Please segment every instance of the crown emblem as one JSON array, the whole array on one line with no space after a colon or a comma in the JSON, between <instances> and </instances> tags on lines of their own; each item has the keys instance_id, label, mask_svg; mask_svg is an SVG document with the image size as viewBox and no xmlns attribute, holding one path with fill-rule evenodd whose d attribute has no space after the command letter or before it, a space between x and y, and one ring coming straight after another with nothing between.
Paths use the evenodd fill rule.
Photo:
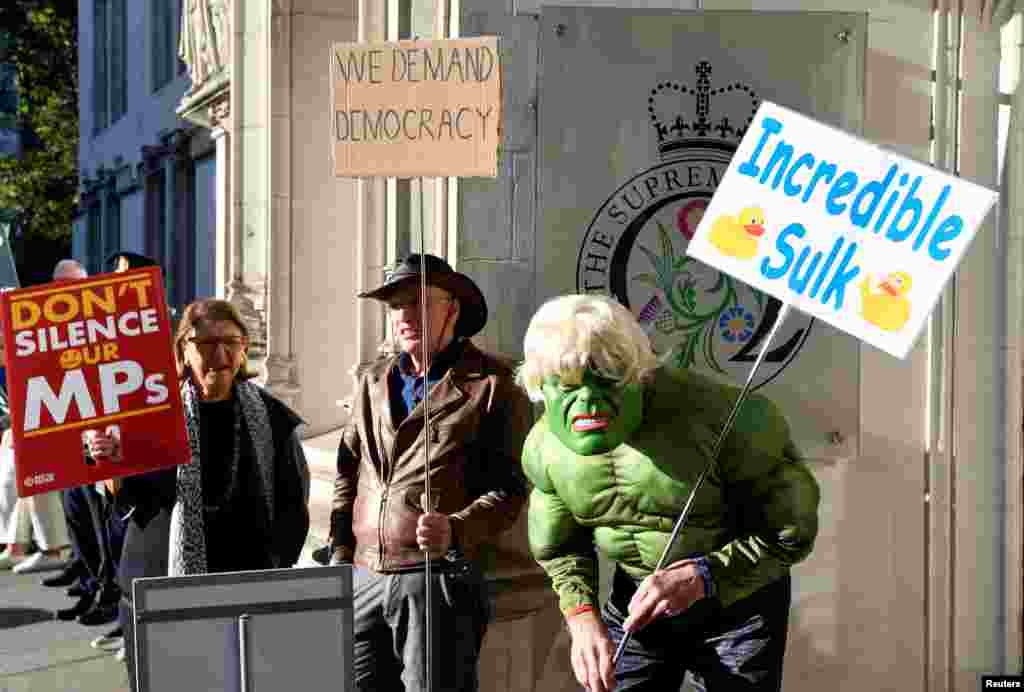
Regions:
<instances>
[{"instance_id":1,"label":"crown emblem","mask_svg":"<svg viewBox=\"0 0 1024 692\"><path fill-rule=\"evenodd\" d=\"M648 101L648 109L652 124L657 134L658 150L661 158L670 158L687 147L698 146L734 150L752 121L760 102L752 88L739 82L730 83L712 90L710 76L713 68L708 61L700 61L695 68L697 79L695 88L673 81L662 82L652 89ZM716 109L712 113L712 100ZM695 113L695 117L686 117Z\"/></svg>"}]
</instances>

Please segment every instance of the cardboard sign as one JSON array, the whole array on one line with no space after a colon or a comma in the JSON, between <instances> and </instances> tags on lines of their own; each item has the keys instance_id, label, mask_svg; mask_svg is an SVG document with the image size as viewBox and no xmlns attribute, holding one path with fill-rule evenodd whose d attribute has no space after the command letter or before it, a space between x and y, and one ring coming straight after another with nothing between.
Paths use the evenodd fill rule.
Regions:
<instances>
[{"instance_id":1,"label":"cardboard sign","mask_svg":"<svg viewBox=\"0 0 1024 692\"><path fill-rule=\"evenodd\" d=\"M886 150L777 105L763 101L738 148L689 245L688 254L900 358L910 350L940 294L997 197L997 193Z\"/></svg>"},{"instance_id":2,"label":"cardboard sign","mask_svg":"<svg viewBox=\"0 0 1024 692\"><path fill-rule=\"evenodd\" d=\"M159 269L154 267L9 291L0 297L18 488L21 497L176 465L191 460L172 350L172 337ZM84 451L86 437L97 429L121 437L123 461L93 460Z\"/></svg>"},{"instance_id":3,"label":"cardboard sign","mask_svg":"<svg viewBox=\"0 0 1024 692\"><path fill-rule=\"evenodd\" d=\"M497 173L497 153L500 142L501 102L501 69L496 36L465 39L334 44L331 59L333 94L332 138L336 176L359 177L477 176L495 177Z\"/></svg>"}]
</instances>

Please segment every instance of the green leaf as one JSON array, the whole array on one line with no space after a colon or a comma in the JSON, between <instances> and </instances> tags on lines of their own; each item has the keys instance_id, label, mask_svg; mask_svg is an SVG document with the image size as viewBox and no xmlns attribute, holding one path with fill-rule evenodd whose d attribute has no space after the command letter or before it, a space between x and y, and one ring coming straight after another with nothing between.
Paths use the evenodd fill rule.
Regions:
<instances>
[{"instance_id":1,"label":"green leaf","mask_svg":"<svg viewBox=\"0 0 1024 692\"><path fill-rule=\"evenodd\" d=\"M660 242L662 251L662 256L670 261L675 259L674 248L669 234L661 222L657 220L656 224L658 229Z\"/></svg>"}]
</instances>

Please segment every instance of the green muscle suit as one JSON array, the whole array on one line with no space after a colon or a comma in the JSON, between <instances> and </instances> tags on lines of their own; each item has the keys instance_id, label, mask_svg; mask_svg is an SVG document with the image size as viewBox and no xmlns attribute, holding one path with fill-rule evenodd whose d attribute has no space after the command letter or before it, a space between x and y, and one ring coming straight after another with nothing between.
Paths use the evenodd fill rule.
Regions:
<instances>
[{"instance_id":1,"label":"green muscle suit","mask_svg":"<svg viewBox=\"0 0 1024 692\"><path fill-rule=\"evenodd\" d=\"M642 418L623 443L600 453L581 455L568 448L547 415L535 424L523 449L524 469L533 486L528 512L530 545L534 555L551 579L563 612L570 613L582 606L597 606L597 570L595 546L637 580L652 573L697 477L707 464L717 436L737 396L738 389L724 386L696 373L657 368L651 381L636 389L642 400ZM685 557L703 556L718 600L726 607L786 574L789 567L809 555L817 532L818 486L793 445L785 419L770 401L754 394L744 404L715 467L696 496L687 525L677 539L666 565ZM549 412L559 394L545 391Z\"/></svg>"}]
</instances>

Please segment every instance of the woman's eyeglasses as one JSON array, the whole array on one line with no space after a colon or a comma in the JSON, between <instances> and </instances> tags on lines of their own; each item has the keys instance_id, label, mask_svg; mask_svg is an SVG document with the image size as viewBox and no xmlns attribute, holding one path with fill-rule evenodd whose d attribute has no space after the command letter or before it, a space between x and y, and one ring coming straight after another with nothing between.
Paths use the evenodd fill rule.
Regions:
<instances>
[{"instance_id":1,"label":"woman's eyeglasses","mask_svg":"<svg viewBox=\"0 0 1024 692\"><path fill-rule=\"evenodd\" d=\"M214 353L219 346L223 346L229 353L237 353L243 349L246 345L246 340L237 336L232 338L188 338L187 342L196 348L203 355L209 355Z\"/></svg>"}]
</instances>

